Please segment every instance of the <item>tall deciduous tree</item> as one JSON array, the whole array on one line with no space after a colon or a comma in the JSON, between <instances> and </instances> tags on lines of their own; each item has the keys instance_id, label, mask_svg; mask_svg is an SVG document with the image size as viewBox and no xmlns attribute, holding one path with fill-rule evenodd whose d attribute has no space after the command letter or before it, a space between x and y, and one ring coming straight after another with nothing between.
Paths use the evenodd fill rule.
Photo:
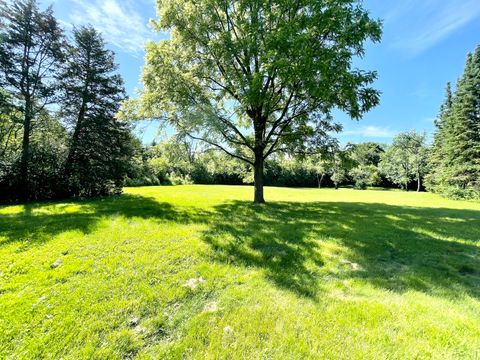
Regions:
<instances>
[{"instance_id":1,"label":"tall deciduous tree","mask_svg":"<svg viewBox=\"0 0 480 360\"><path fill-rule=\"evenodd\" d=\"M281 151L305 150L322 142L330 131L340 129L331 119L330 110L336 106L356 119L378 103L380 94L369 85L377 78L375 73L352 68L352 58L364 55L365 40L380 41L381 23L372 19L357 1L304 0L298 1L244 0L157 0L159 18L156 24L157 29L170 31L170 39L148 45L143 80L145 86L139 103L127 105L124 110L126 115L147 118L161 118L192 138L201 140L251 165L254 169L255 203L263 203L264 161L270 154ZM138 110L134 115L128 113L131 108Z\"/></svg>"},{"instance_id":2,"label":"tall deciduous tree","mask_svg":"<svg viewBox=\"0 0 480 360\"><path fill-rule=\"evenodd\" d=\"M1 27L0 40L0 80L2 84L15 98L22 108L23 124L22 152L20 164L20 186L25 199L29 194L29 183L30 139L33 123L38 115L43 111L45 107L53 102L56 88L54 79L58 69L57 65L62 58L62 50L64 39L62 31L54 16L51 6L44 11L40 11L36 0L19 0L11 2L3 2L0 8Z\"/></svg>"},{"instance_id":3,"label":"tall deciduous tree","mask_svg":"<svg viewBox=\"0 0 480 360\"><path fill-rule=\"evenodd\" d=\"M70 49L67 61L61 76L61 86L63 94L62 117L70 122L73 132L69 152L65 166L66 195L83 196L103 195L119 190L122 184L128 162L128 158L132 149L131 144L130 132L123 124L115 119L121 102L126 98L122 79L116 71L118 67L114 60L113 52L105 48L104 42L100 34L93 27L82 27L74 30L74 44Z\"/></svg>"}]
</instances>

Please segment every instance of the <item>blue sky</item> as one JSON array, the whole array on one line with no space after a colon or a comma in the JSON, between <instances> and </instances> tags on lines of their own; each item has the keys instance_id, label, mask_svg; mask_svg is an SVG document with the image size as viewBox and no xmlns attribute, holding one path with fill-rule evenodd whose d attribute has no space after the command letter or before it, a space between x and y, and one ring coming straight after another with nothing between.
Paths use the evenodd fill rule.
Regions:
<instances>
[{"instance_id":1,"label":"blue sky","mask_svg":"<svg viewBox=\"0 0 480 360\"><path fill-rule=\"evenodd\" d=\"M444 96L444 88L447 81L455 82L463 70L466 54L480 44L480 0L365 0L364 5L374 18L384 19L384 35L380 44L368 44L365 58L356 61L355 65L363 69L377 70L379 75L376 86L382 93L380 105L358 121L352 121L344 114L336 112L334 117L344 125L344 132L338 135L342 142L376 141L388 143L397 132L414 129L432 134L434 120ZM67 30L73 25L90 23L101 31L112 49L116 52L121 74L124 78L128 94L134 97L136 88L140 87L139 80L144 53L143 46L146 41L160 39L167 34L153 34L148 25L149 19L156 17L154 0L55 0L54 7L55 13ZM155 137L155 125L138 127L145 142Z\"/></svg>"}]
</instances>

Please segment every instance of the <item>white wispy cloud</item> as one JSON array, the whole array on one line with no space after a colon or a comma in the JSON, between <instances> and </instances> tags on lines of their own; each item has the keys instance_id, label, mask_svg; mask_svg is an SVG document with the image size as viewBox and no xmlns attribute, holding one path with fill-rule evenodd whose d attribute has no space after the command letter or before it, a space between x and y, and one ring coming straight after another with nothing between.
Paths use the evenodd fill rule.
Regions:
<instances>
[{"instance_id":1,"label":"white wispy cloud","mask_svg":"<svg viewBox=\"0 0 480 360\"><path fill-rule=\"evenodd\" d=\"M391 138L395 136L396 132L388 128L380 127L372 125L363 126L358 129L344 131L340 134L343 136L357 136L375 138Z\"/></svg>"},{"instance_id":2,"label":"white wispy cloud","mask_svg":"<svg viewBox=\"0 0 480 360\"><path fill-rule=\"evenodd\" d=\"M394 40L392 46L409 52L414 55L430 48L467 24L480 17L480 4L479 0L428 0L416 1L408 0L403 3L399 2L386 17L387 24L395 23L400 24L403 31L398 31L399 35Z\"/></svg>"},{"instance_id":3,"label":"white wispy cloud","mask_svg":"<svg viewBox=\"0 0 480 360\"><path fill-rule=\"evenodd\" d=\"M80 25L91 24L102 33L107 42L132 55L138 55L143 52L145 43L154 37L148 25L148 20L135 9L135 2L120 0L71 0L72 9L66 22L69 22L74 25Z\"/></svg>"}]
</instances>

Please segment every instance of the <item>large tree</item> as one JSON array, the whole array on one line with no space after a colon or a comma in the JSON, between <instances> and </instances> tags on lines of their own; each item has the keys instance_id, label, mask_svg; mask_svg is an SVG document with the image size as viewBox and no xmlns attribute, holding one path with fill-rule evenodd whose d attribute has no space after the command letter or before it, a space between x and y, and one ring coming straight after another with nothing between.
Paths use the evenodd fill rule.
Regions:
<instances>
[{"instance_id":1,"label":"large tree","mask_svg":"<svg viewBox=\"0 0 480 360\"><path fill-rule=\"evenodd\" d=\"M480 194L480 45L473 54L468 54L464 72L457 83L456 90L453 95L449 85L447 89L447 95L436 123L437 130L435 134L430 160L432 171L428 179L429 188L439 192L454 193L458 196L471 196L468 194Z\"/></svg>"},{"instance_id":2,"label":"large tree","mask_svg":"<svg viewBox=\"0 0 480 360\"><path fill-rule=\"evenodd\" d=\"M458 187L462 189L470 187L480 189L480 45L474 53L468 55L467 61L464 73L458 82L455 96L445 124L444 137L444 158L443 162L446 176L445 181L448 185Z\"/></svg>"},{"instance_id":3,"label":"large tree","mask_svg":"<svg viewBox=\"0 0 480 360\"><path fill-rule=\"evenodd\" d=\"M120 103L126 98L122 79L117 72L118 67L115 61L113 52L105 48L105 44L100 33L93 28L89 26L73 29L74 43L70 48L67 61L60 77L62 93L62 102L61 115L69 124L72 130L72 136L64 174L66 182L65 191L68 196L86 196L103 195L118 191L121 187L127 168L130 155L133 150L130 133L124 124L116 120L115 116L119 109Z\"/></svg>"},{"instance_id":4,"label":"large tree","mask_svg":"<svg viewBox=\"0 0 480 360\"><path fill-rule=\"evenodd\" d=\"M263 203L264 160L274 152L306 150L317 146L328 136L328 132L340 129L332 120L330 114L332 108L337 107L356 119L379 102L379 93L369 85L376 79L376 73L357 69L352 66L353 59L364 55L364 44L366 40L379 41L381 34L381 22L372 19L358 1L306 0L295 1L247 0L157 0L159 18L156 29L170 32L170 38L147 46L146 64L142 76L144 87L140 100L124 108L125 116L135 116L141 118L160 118L191 138L201 140L251 165L254 169L255 203ZM136 110L134 114L128 113L132 108Z\"/></svg>"},{"instance_id":5,"label":"large tree","mask_svg":"<svg viewBox=\"0 0 480 360\"><path fill-rule=\"evenodd\" d=\"M445 172L443 168L445 156L445 139L450 125L448 120L453 102L453 96L450 82L448 81L445 92L445 98L440 108L440 111L438 116L434 123L436 128L433 139L433 142L429 151L428 165L430 170L426 176L425 182L427 189L435 191L436 189L442 181Z\"/></svg>"},{"instance_id":6,"label":"large tree","mask_svg":"<svg viewBox=\"0 0 480 360\"><path fill-rule=\"evenodd\" d=\"M22 149L20 164L20 186L23 197L27 198L30 192L29 185L30 138L35 119L41 114L45 107L53 102L56 88L55 79L58 64L62 58L62 50L64 39L62 31L50 7L43 11L39 9L36 0L19 0L11 2L2 2L0 8L1 29L0 34L0 81L2 86L13 95L15 102L20 106L23 118L22 123L23 128Z\"/></svg>"}]
</instances>

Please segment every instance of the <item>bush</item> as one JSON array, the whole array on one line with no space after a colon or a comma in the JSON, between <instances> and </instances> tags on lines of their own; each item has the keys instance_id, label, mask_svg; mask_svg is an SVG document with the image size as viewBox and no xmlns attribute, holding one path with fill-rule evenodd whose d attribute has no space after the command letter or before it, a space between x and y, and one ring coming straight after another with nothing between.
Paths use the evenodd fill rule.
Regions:
<instances>
[{"instance_id":1,"label":"bush","mask_svg":"<svg viewBox=\"0 0 480 360\"><path fill-rule=\"evenodd\" d=\"M455 200L469 200L480 199L480 188L471 188L473 187L466 188L462 188L454 186L446 186L442 187L435 188L435 192L447 198Z\"/></svg>"},{"instance_id":2,"label":"bush","mask_svg":"<svg viewBox=\"0 0 480 360\"><path fill-rule=\"evenodd\" d=\"M379 176L378 169L373 165L360 165L350 171L350 175L353 179L355 183L355 188L358 189L365 190L368 186L372 186L377 184L380 178Z\"/></svg>"},{"instance_id":3,"label":"bush","mask_svg":"<svg viewBox=\"0 0 480 360\"><path fill-rule=\"evenodd\" d=\"M189 174L186 175L178 174L173 171L173 172L167 174L168 183L172 185L184 185L193 184L193 182Z\"/></svg>"},{"instance_id":4,"label":"bush","mask_svg":"<svg viewBox=\"0 0 480 360\"><path fill-rule=\"evenodd\" d=\"M125 180L124 185L128 187L151 186L161 185L160 181L155 176L151 175L152 176L145 175L141 176L132 178L127 177Z\"/></svg>"}]
</instances>

